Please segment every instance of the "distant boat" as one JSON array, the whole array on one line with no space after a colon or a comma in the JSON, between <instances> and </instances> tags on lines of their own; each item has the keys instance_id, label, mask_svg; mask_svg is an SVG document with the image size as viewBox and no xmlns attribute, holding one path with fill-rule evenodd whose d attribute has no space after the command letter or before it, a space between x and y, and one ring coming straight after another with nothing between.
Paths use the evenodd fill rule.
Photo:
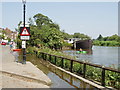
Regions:
<instances>
[{"instance_id":1,"label":"distant boat","mask_svg":"<svg viewBox=\"0 0 120 90\"><path fill-rule=\"evenodd\" d=\"M86 51L76 51L77 54L86 54L88 52Z\"/></svg>"},{"instance_id":2,"label":"distant boat","mask_svg":"<svg viewBox=\"0 0 120 90\"><path fill-rule=\"evenodd\" d=\"M84 50L87 49L92 49L92 40L77 40L79 41L75 41L73 44L73 48L77 50L81 49L80 48Z\"/></svg>"}]
</instances>

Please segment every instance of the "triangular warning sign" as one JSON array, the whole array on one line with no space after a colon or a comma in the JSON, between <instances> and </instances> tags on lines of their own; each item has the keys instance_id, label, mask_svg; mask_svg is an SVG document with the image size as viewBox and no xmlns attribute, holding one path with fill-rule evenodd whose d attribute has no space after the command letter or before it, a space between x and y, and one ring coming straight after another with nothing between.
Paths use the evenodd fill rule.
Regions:
<instances>
[{"instance_id":1,"label":"triangular warning sign","mask_svg":"<svg viewBox=\"0 0 120 90\"><path fill-rule=\"evenodd\" d=\"M27 27L24 27L21 34L19 35L24 36L30 36L30 35L27 29L25 28Z\"/></svg>"}]
</instances>

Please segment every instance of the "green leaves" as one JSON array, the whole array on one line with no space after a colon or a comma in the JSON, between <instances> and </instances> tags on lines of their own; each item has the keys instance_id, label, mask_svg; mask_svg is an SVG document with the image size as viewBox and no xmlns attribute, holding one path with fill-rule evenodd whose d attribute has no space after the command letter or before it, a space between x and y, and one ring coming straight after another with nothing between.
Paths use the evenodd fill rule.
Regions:
<instances>
[{"instance_id":1,"label":"green leaves","mask_svg":"<svg viewBox=\"0 0 120 90\"><path fill-rule=\"evenodd\" d=\"M87 40L92 39L88 36L80 33L74 33L73 38L81 38L81 40L84 40L89 39Z\"/></svg>"},{"instance_id":2,"label":"green leaves","mask_svg":"<svg viewBox=\"0 0 120 90\"><path fill-rule=\"evenodd\" d=\"M116 34L108 37L102 37L102 35L98 35L100 36L95 40L93 42L94 45L103 46L120 46L120 36L119 36Z\"/></svg>"},{"instance_id":3,"label":"green leaves","mask_svg":"<svg viewBox=\"0 0 120 90\"><path fill-rule=\"evenodd\" d=\"M58 49L62 47L63 40L62 33L59 29L60 29L58 24L53 23L53 21L46 16L39 13L35 15L33 16L35 17L33 17L36 23L36 27L35 25L31 25L31 41L28 42L31 43L32 46L37 46L41 45L39 46L43 45L50 48L54 49ZM30 20L31 22L31 19Z\"/></svg>"},{"instance_id":4,"label":"green leaves","mask_svg":"<svg viewBox=\"0 0 120 90\"><path fill-rule=\"evenodd\" d=\"M93 41L94 46L95 45L102 46L120 46L120 42L114 41L100 41L97 40Z\"/></svg>"}]
</instances>

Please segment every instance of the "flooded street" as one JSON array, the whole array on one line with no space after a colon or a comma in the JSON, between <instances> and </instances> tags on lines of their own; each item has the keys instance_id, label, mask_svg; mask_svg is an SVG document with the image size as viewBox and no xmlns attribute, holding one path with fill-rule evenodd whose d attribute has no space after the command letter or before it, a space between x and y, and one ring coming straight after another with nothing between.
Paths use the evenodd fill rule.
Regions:
<instances>
[{"instance_id":1,"label":"flooded street","mask_svg":"<svg viewBox=\"0 0 120 90\"><path fill-rule=\"evenodd\" d=\"M88 84L87 84L84 82L75 78L68 74L53 67L49 65L46 61L42 60L39 58L38 58L34 55L27 55L27 60L31 62L46 74L51 80L52 81L52 85L49 87L54 88L91 88L96 89L94 87ZM22 58L20 54L19 59L20 61Z\"/></svg>"}]
</instances>

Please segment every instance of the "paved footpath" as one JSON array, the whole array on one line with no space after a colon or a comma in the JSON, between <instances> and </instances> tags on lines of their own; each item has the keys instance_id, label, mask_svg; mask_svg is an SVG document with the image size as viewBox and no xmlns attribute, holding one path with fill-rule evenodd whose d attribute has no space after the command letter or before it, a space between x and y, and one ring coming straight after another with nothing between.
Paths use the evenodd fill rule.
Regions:
<instances>
[{"instance_id":1,"label":"paved footpath","mask_svg":"<svg viewBox=\"0 0 120 90\"><path fill-rule=\"evenodd\" d=\"M40 70L30 62L28 62L25 64L18 63L14 62L15 60L14 56L10 53L10 51L9 46L3 47L0 44L0 86L3 88L49 88L50 84L51 84L51 80Z\"/></svg>"}]
</instances>

